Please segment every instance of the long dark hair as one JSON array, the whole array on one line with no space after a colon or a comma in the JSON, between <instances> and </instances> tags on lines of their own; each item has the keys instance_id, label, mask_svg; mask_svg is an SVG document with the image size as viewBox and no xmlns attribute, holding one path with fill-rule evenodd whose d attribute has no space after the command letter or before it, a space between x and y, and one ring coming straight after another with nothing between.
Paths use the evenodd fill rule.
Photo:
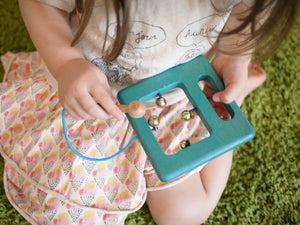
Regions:
<instances>
[{"instance_id":1,"label":"long dark hair","mask_svg":"<svg viewBox=\"0 0 300 225\"><path fill-rule=\"evenodd\" d=\"M255 58L257 62L261 62L273 53L279 46L286 37L291 29L299 11L299 0L256 0L252 6L250 7L248 12L242 12L239 19L241 22L240 26L227 32L220 33L220 36L232 35L238 33L243 33L243 30L250 25L251 32L243 41L237 44L239 46L235 49L224 49L220 46L216 46L217 49L228 54L241 54L255 48ZM264 16L264 23L260 24L258 21Z\"/></svg>"},{"instance_id":2,"label":"long dark hair","mask_svg":"<svg viewBox=\"0 0 300 225\"><path fill-rule=\"evenodd\" d=\"M109 61L113 61L118 57L122 50L126 40L129 29L129 1L123 0L105 0L105 7L107 12L108 10L109 4L113 4L117 21L116 28L116 37L113 44L112 48L106 52L105 60ZM72 46L76 45L79 41L88 23L92 13L95 4L95 0L75 0L75 8L71 14L71 16L75 14L79 15L79 26L72 43ZM108 32L107 34L109 23L109 18L108 12L106 16L106 30L105 39L103 45L103 49L105 49L106 39L107 41Z\"/></svg>"},{"instance_id":3,"label":"long dark hair","mask_svg":"<svg viewBox=\"0 0 300 225\"><path fill-rule=\"evenodd\" d=\"M261 61L269 56L280 44L286 37L289 32L296 17L299 7L299 0L256 0L254 4L250 7L250 11L240 18L241 22L240 26L228 32L220 33L220 36L225 35L230 35L241 32L248 26L251 25L251 32L244 42L239 43L239 47L235 51L226 49L219 49L228 54L241 54L247 50L256 48L259 56L257 61ZM113 4L117 20L116 35L112 48L106 52L104 58L108 61L113 61L119 56L124 46L130 26L129 25L129 8L130 0L105 0L105 6L107 11L108 11L109 4ZM76 45L79 41L91 16L92 11L96 0L76 0L75 9L72 11L79 16L79 27L72 43L72 46ZM257 24L258 18L267 10L271 10L264 23L257 28ZM105 39L103 45L103 49L105 49L105 45L108 34L109 19L108 12L107 14Z\"/></svg>"}]
</instances>

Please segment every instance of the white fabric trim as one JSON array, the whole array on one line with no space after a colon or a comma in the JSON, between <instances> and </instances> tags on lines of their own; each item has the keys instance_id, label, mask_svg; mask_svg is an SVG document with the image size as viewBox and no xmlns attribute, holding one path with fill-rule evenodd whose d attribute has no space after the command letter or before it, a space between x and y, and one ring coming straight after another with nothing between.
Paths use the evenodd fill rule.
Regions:
<instances>
[{"instance_id":1,"label":"white fabric trim","mask_svg":"<svg viewBox=\"0 0 300 225\"><path fill-rule=\"evenodd\" d=\"M177 185L177 184L182 182L191 176L196 173L199 173L206 164L206 163L202 165L190 172L184 175L178 179L174 181L170 182L172 183L167 183L164 185L163 186L151 187L146 188L147 191L157 191L166 189L174 186ZM151 174L151 172L155 173L153 169L152 171L147 171L147 174Z\"/></svg>"},{"instance_id":2,"label":"white fabric trim","mask_svg":"<svg viewBox=\"0 0 300 225\"><path fill-rule=\"evenodd\" d=\"M46 0L37 0L42 3L47 4L60 9L69 13L75 8L75 1L73 0L50 0L52 1Z\"/></svg>"}]
</instances>

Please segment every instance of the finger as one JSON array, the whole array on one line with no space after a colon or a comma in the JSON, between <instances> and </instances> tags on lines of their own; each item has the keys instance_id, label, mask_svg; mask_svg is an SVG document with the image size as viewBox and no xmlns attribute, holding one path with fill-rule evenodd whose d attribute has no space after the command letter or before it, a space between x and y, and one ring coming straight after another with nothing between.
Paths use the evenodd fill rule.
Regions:
<instances>
[{"instance_id":1,"label":"finger","mask_svg":"<svg viewBox=\"0 0 300 225\"><path fill-rule=\"evenodd\" d=\"M216 102L222 102L226 104L229 104L235 100L239 95L242 89L237 87L239 86L235 83L232 83L226 87L224 91L219 92L213 95L213 100Z\"/></svg>"},{"instance_id":2,"label":"finger","mask_svg":"<svg viewBox=\"0 0 300 225\"><path fill-rule=\"evenodd\" d=\"M111 115L117 119L121 119L123 117L123 113L117 106L116 101L109 93L111 92L102 91L98 93L91 93L92 96L98 104L100 104L103 110L109 115Z\"/></svg>"},{"instance_id":3,"label":"finger","mask_svg":"<svg viewBox=\"0 0 300 225\"><path fill-rule=\"evenodd\" d=\"M209 99L209 95L208 97L207 95L209 102L218 116L223 120L230 120L231 118L230 114L228 113L227 109L226 109L224 104L215 102L210 98ZM209 86L206 90L209 92L211 92L211 88L212 89L210 85Z\"/></svg>"},{"instance_id":4,"label":"finger","mask_svg":"<svg viewBox=\"0 0 300 225\"><path fill-rule=\"evenodd\" d=\"M74 96L75 95L69 95L63 94L60 92L58 93L60 94L59 96L60 102L62 106L69 115L77 120L87 119L91 118L90 117L84 110L77 100ZM82 93L80 94L84 95L84 93Z\"/></svg>"},{"instance_id":5,"label":"finger","mask_svg":"<svg viewBox=\"0 0 300 225\"><path fill-rule=\"evenodd\" d=\"M203 92L208 99L211 99L213 95L215 92L210 83L206 82L204 88L203 87Z\"/></svg>"},{"instance_id":6,"label":"finger","mask_svg":"<svg viewBox=\"0 0 300 225\"><path fill-rule=\"evenodd\" d=\"M79 99L79 103L81 107L88 116L86 117L101 119L108 119L112 117L105 111L105 110L102 106L98 104L94 98L89 94Z\"/></svg>"},{"instance_id":7,"label":"finger","mask_svg":"<svg viewBox=\"0 0 300 225\"><path fill-rule=\"evenodd\" d=\"M225 86L225 90L217 93L213 95L213 100L216 102L222 102L226 104L228 104L235 100L241 93L243 90L246 84L247 78L247 69L246 71L242 71L238 74L239 73L233 73L229 75L231 76L225 76L225 74L224 73L223 79Z\"/></svg>"},{"instance_id":8,"label":"finger","mask_svg":"<svg viewBox=\"0 0 300 225\"><path fill-rule=\"evenodd\" d=\"M92 118L89 114L85 112L84 108L74 99L75 100L68 102L70 103L63 106L65 110L69 115L77 120L85 120L92 119Z\"/></svg>"}]
</instances>

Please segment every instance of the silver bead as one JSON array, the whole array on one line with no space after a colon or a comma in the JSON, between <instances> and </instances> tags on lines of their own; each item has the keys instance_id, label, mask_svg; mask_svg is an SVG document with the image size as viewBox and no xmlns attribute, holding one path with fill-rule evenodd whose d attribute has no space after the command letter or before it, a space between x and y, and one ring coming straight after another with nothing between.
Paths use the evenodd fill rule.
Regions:
<instances>
[{"instance_id":1,"label":"silver bead","mask_svg":"<svg viewBox=\"0 0 300 225\"><path fill-rule=\"evenodd\" d=\"M180 142L180 146L182 150L183 149L189 146L190 146L190 142L188 140L184 140Z\"/></svg>"},{"instance_id":2,"label":"silver bead","mask_svg":"<svg viewBox=\"0 0 300 225\"><path fill-rule=\"evenodd\" d=\"M161 108L165 107L167 104L166 99L162 97L158 97L156 100L156 105Z\"/></svg>"},{"instance_id":3,"label":"silver bead","mask_svg":"<svg viewBox=\"0 0 300 225\"><path fill-rule=\"evenodd\" d=\"M156 129L158 126L160 122L160 121L159 117L155 115L151 115L148 120L148 123L151 127Z\"/></svg>"},{"instance_id":4,"label":"silver bead","mask_svg":"<svg viewBox=\"0 0 300 225\"><path fill-rule=\"evenodd\" d=\"M188 121L192 119L193 117L192 113L194 113L189 110L184 110L181 114L181 119L185 121Z\"/></svg>"}]
</instances>

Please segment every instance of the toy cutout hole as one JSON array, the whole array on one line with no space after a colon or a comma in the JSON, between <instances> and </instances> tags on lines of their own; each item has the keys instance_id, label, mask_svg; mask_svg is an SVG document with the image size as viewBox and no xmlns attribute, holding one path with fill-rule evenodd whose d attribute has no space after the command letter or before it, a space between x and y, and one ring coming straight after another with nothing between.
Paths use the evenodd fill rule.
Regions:
<instances>
[{"instance_id":1,"label":"toy cutout hole","mask_svg":"<svg viewBox=\"0 0 300 225\"><path fill-rule=\"evenodd\" d=\"M181 92L182 100L176 102L167 103L168 105L164 107L154 107L147 111L145 118L148 121L149 129L152 129L153 134L161 149L166 155L173 155L189 146L201 141L210 136L209 130L204 124L200 117L184 92L181 88L178 87L160 96L168 98L172 95ZM211 98L215 92L209 82L205 81L200 81L199 84L210 104L221 120L231 120L231 115L223 103L214 103ZM184 112L190 112L192 118L188 120L184 120L183 117ZM153 126L153 121L158 120L157 127ZM159 97L158 95L155 99L151 99L152 105Z\"/></svg>"},{"instance_id":2,"label":"toy cutout hole","mask_svg":"<svg viewBox=\"0 0 300 225\"><path fill-rule=\"evenodd\" d=\"M229 111L225 104L221 103L217 103L212 100L212 96L216 93L211 84L207 81L199 81L203 83L202 84L201 86L203 86L203 91L210 104L220 119L227 121L231 120L233 113Z\"/></svg>"},{"instance_id":3,"label":"toy cutout hole","mask_svg":"<svg viewBox=\"0 0 300 225\"><path fill-rule=\"evenodd\" d=\"M183 90L177 87L177 93L181 91L182 100L173 102L177 104L168 105L162 108L158 107L154 107L147 111L145 118L148 121L149 127L152 130L153 134L161 149L166 155L172 155L195 143L196 143L210 136L208 129L206 127L194 109L194 107L189 101ZM191 111L191 118L187 120L182 119L183 114L184 116L184 111ZM149 124L151 124L150 120L158 120L159 120L157 127L154 127ZM162 95L162 96L167 98L169 94L175 94L173 90ZM158 97L149 101L154 103Z\"/></svg>"}]
</instances>

